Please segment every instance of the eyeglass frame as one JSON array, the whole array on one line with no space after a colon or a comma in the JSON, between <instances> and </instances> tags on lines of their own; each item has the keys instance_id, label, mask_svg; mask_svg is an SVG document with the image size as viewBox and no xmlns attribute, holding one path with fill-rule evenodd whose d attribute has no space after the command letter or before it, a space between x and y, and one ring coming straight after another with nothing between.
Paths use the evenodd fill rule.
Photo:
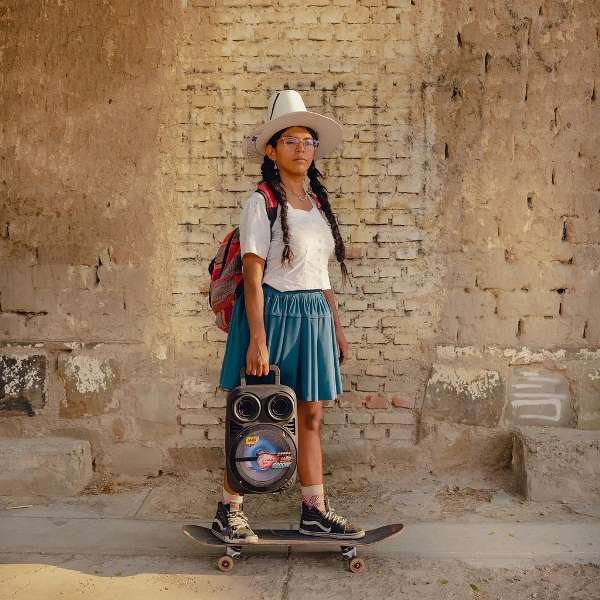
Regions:
<instances>
[{"instance_id":1,"label":"eyeglass frame","mask_svg":"<svg viewBox=\"0 0 600 600\"><path fill-rule=\"evenodd\" d=\"M292 149L292 143L288 144L285 140L297 140L293 145L293 149L296 149L301 142L304 150L309 150L316 151L319 144L319 140L312 137L306 138L299 138L295 136L281 136L276 142L283 141L284 147ZM310 141L312 143L308 144L305 143Z\"/></svg>"}]
</instances>

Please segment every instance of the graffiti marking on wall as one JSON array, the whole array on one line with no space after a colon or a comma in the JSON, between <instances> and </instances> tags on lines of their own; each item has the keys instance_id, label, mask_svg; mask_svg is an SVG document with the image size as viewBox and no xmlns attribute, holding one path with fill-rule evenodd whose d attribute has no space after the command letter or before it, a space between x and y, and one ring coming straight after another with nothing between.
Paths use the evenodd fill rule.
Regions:
<instances>
[{"instance_id":1,"label":"graffiti marking on wall","mask_svg":"<svg viewBox=\"0 0 600 600\"><path fill-rule=\"evenodd\" d=\"M569 407L569 395L568 384L563 376L559 374L544 373L528 369L520 369L515 372L510 389L510 415L513 422L525 424L549 424L558 425L568 417Z\"/></svg>"}]
</instances>

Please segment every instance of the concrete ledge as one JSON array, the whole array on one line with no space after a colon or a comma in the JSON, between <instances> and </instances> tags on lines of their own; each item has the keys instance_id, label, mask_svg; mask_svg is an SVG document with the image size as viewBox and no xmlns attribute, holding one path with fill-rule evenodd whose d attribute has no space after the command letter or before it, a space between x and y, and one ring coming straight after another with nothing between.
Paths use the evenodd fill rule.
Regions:
<instances>
[{"instance_id":1,"label":"concrete ledge","mask_svg":"<svg viewBox=\"0 0 600 600\"><path fill-rule=\"evenodd\" d=\"M456 559L479 564L492 564L496 566L520 566L551 561L558 561L570 564L600 560L600 524L595 520L583 522L519 522L507 523L492 521L481 523L419 522L406 523L406 530L400 535L369 548L364 555L396 557L416 557L432 559ZM199 556L219 553L218 549L206 549L182 535L181 526L189 522L209 526L209 522L200 522L189 519L184 521L102 518L14 517L0 518L0 558L4 553L87 554L98 556ZM265 522L266 527L292 527L298 524L294 522ZM378 526L380 522L360 522L365 527ZM260 548L262 552L274 551L281 554L281 549Z\"/></svg>"},{"instance_id":2,"label":"concrete ledge","mask_svg":"<svg viewBox=\"0 0 600 600\"><path fill-rule=\"evenodd\" d=\"M519 427L514 429L512 466L519 490L527 499L537 501L576 501L597 502L600 498L600 431L587 431L563 428L537 427Z\"/></svg>"},{"instance_id":3,"label":"concrete ledge","mask_svg":"<svg viewBox=\"0 0 600 600\"><path fill-rule=\"evenodd\" d=\"M10 438L0 439L0 495L38 495L51 496L58 495L65 496L78 495L93 477L91 448L88 441L63 438L40 437L38 438Z\"/></svg>"}]
</instances>

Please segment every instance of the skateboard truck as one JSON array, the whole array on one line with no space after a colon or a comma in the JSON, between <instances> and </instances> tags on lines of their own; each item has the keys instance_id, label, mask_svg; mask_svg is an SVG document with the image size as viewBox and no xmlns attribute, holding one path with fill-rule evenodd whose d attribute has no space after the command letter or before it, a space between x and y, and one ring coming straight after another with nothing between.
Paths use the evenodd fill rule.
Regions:
<instances>
[{"instance_id":1,"label":"skateboard truck","mask_svg":"<svg viewBox=\"0 0 600 600\"><path fill-rule=\"evenodd\" d=\"M242 546L231 546L227 545L225 551L225 555L218 558L217 565L218 569L223 572L228 572L232 570L236 559L240 557L242 550ZM357 557L357 550L356 546L341 546L341 556L348 561L348 567L351 572L358 573L364 570L366 565L364 560Z\"/></svg>"},{"instance_id":2,"label":"skateboard truck","mask_svg":"<svg viewBox=\"0 0 600 600\"><path fill-rule=\"evenodd\" d=\"M234 559L238 558L241 554L242 548L241 546L227 546L226 549L226 555Z\"/></svg>"}]
</instances>

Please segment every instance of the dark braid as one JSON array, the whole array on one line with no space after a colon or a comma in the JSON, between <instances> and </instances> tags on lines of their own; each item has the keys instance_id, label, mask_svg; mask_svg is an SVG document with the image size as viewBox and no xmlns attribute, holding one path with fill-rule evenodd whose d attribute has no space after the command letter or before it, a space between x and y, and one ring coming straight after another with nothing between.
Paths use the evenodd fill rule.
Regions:
<instances>
[{"instance_id":1,"label":"dark braid","mask_svg":"<svg viewBox=\"0 0 600 600\"><path fill-rule=\"evenodd\" d=\"M265 155L261 168L262 180L268 184L273 191L280 209L280 214L284 247L281 260L282 264L291 263L293 256L293 252L289 244L289 229L287 217L287 201L285 191L281 183L279 172L275 168L275 163Z\"/></svg>"},{"instance_id":2,"label":"dark braid","mask_svg":"<svg viewBox=\"0 0 600 600\"><path fill-rule=\"evenodd\" d=\"M328 197L328 191L319 179L322 175L313 161L310 166L307 173L310 180L311 188L320 200L321 207L329 223L335 242L335 254L338 262L339 262L342 275L342 282L344 286L351 283L347 268L344 261L346 257L345 245L340 233L337 221L330 204Z\"/></svg>"},{"instance_id":3,"label":"dark braid","mask_svg":"<svg viewBox=\"0 0 600 600\"><path fill-rule=\"evenodd\" d=\"M328 191L319 179L322 175L317 168L313 159L307 174L310 180L310 186L319 199L323 211L329 223L335 242L335 253L341 269L342 277L342 282L344 286L351 282L345 262L345 246L338 227L337 221L328 199ZM262 181L266 182L272 189L280 207L280 211L284 248L282 254L282 264L290 263L293 257L293 253L289 244L289 228L287 218L287 198L275 163L265 154L261 167ZM271 137L268 143L274 147L285 130L281 130ZM318 139L317 133L312 128L307 128L313 138Z\"/></svg>"}]
</instances>

